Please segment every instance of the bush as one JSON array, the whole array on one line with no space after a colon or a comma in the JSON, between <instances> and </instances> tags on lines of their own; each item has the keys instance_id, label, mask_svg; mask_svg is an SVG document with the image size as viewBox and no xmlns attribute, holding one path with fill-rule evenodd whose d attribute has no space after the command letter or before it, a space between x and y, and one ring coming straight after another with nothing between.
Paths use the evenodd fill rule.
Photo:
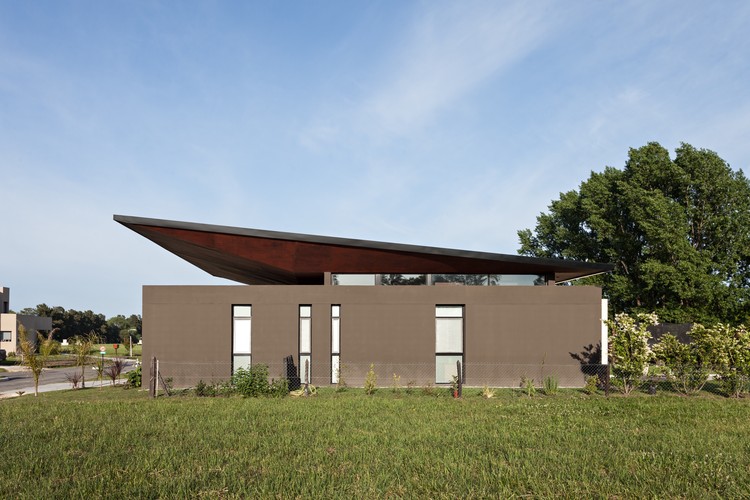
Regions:
<instances>
[{"instance_id":1,"label":"bush","mask_svg":"<svg viewBox=\"0 0 750 500\"><path fill-rule=\"evenodd\" d=\"M364 384L364 390L367 395L372 395L377 389L377 376L374 370L374 364L371 364L368 372L365 379Z\"/></svg>"},{"instance_id":2,"label":"bush","mask_svg":"<svg viewBox=\"0 0 750 500\"><path fill-rule=\"evenodd\" d=\"M242 368L237 369L232 378L232 384L237 392L245 397L254 397L267 396L282 397L288 394L288 382L286 378L282 378L269 384L268 377L268 367L262 364L258 364L246 369Z\"/></svg>"},{"instance_id":3,"label":"bush","mask_svg":"<svg viewBox=\"0 0 750 500\"><path fill-rule=\"evenodd\" d=\"M127 373L127 387L138 388L142 387L142 370L140 365L133 370Z\"/></svg>"},{"instance_id":4,"label":"bush","mask_svg":"<svg viewBox=\"0 0 750 500\"><path fill-rule=\"evenodd\" d=\"M599 380L599 375L589 375L591 376L586 376L585 381L585 385L583 391L587 394L591 395L596 393L598 388Z\"/></svg>"}]
</instances>

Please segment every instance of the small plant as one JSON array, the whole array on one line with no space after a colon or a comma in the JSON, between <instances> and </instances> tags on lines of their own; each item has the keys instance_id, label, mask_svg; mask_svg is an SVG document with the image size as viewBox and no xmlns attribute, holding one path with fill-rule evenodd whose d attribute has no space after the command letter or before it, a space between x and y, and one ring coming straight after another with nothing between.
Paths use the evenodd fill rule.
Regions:
<instances>
[{"instance_id":1,"label":"small plant","mask_svg":"<svg viewBox=\"0 0 750 500\"><path fill-rule=\"evenodd\" d=\"M492 389L491 389L485 384L483 388L481 393L482 397L486 399L490 399L494 397L495 393L496 392Z\"/></svg>"},{"instance_id":2,"label":"small plant","mask_svg":"<svg viewBox=\"0 0 750 500\"><path fill-rule=\"evenodd\" d=\"M196 385L194 390L197 397L206 397L208 392L208 388L209 386L201 379Z\"/></svg>"},{"instance_id":3,"label":"small plant","mask_svg":"<svg viewBox=\"0 0 750 500\"><path fill-rule=\"evenodd\" d=\"M125 362L120 358L115 358L105 370L104 373L110 380L112 385L114 386L119 378L125 367Z\"/></svg>"},{"instance_id":4,"label":"small plant","mask_svg":"<svg viewBox=\"0 0 750 500\"><path fill-rule=\"evenodd\" d=\"M452 378L451 382L450 393L454 398L458 398L459 383L459 379L458 375L453 375Z\"/></svg>"},{"instance_id":5,"label":"small plant","mask_svg":"<svg viewBox=\"0 0 750 500\"><path fill-rule=\"evenodd\" d=\"M400 383L401 377L395 373L394 372L392 379L391 391L396 394L400 393L401 388L401 384Z\"/></svg>"},{"instance_id":6,"label":"small plant","mask_svg":"<svg viewBox=\"0 0 750 500\"><path fill-rule=\"evenodd\" d=\"M66 378L72 385L72 389L78 389L78 387L81 381L82 376L81 373L76 370L75 372L70 373L66 374Z\"/></svg>"},{"instance_id":7,"label":"small plant","mask_svg":"<svg viewBox=\"0 0 750 500\"><path fill-rule=\"evenodd\" d=\"M370 367L365 379L364 384L364 390L367 395L372 395L377 389L377 376L374 370L374 364L370 363Z\"/></svg>"},{"instance_id":8,"label":"small plant","mask_svg":"<svg viewBox=\"0 0 750 500\"><path fill-rule=\"evenodd\" d=\"M558 393L558 379L554 376L550 375L550 376L545 377L543 384L544 390L545 395L552 396Z\"/></svg>"},{"instance_id":9,"label":"small plant","mask_svg":"<svg viewBox=\"0 0 750 500\"><path fill-rule=\"evenodd\" d=\"M536 389L534 384L534 380L523 376L521 379L520 386L527 396L532 397L536 394Z\"/></svg>"},{"instance_id":10,"label":"small plant","mask_svg":"<svg viewBox=\"0 0 750 500\"><path fill-rule=\"evenodd\" d=\"M280 377L282 378L272 380L269 386L269 396L279 398L287 396L289 394L289 390L288 379L284 377Z\"/></svg>"},{"instance_id":11,"label":"small plant","mask_svg":"<svg viewBox=\"0 0 750 500\"><path fill-rule=\"evenodd\" d=\"M127 373L127 387L136 388L141 387L142 383L142 372L140 364L133 370Z\"/></svg>"},{"instance_id":12,"label":"small plant","mask_svg":"<svg viewBox=\"0 0 750 500\"><path fill-rule=\"evenodd\" d=\"M598 375L589 375L591 376L586 376L585 381L585 385L582 390L587 394L591 395L596 393L598 388L599 380Z\"/></svg>"},{"instance_id":13,"label":"small plant","mask_svg":"<svg viewBox=\"0 0 750 500\"><path fill-rule=\"evenodd\" d=\"M416 381L415 380L411 380L407 382L405 392L408 394L412 394L416 385Z\"/></svg>"},{"instance_id":14,"label":"small plant","mask_svg":"<svg viewBox=\"0 0 750 500\"><path fill-rule=\"evenodd\" d=\"M232 377L232 382L238 393L245 397L258 397L270 394L270 386L268 380L268 366L261 364L255 364L248 368L241 368L237 369Z\"/></svg>"},{"instance_id":15,"label":"small plant","mask_svg":"<svg viewBox=\"0 0 750 500\"><path fill-rule=\"evenodd\" d=\"M336 392L343 392L348 389L348 385L344 377L343 372L344 366L340 364L337 368L336 373L337 371L337 381L338 379L337 385Z\"/></svg>"},{"instance_id":16,"label":"small plant","mask_svg":"<svg viewBox=\"0 0 750 500\"><path fill-rule=\"evenodd\" d=\"M422 386L422 390L423 394L430 396L434 396L436 394L435 389L435 388L432 383L429 383L423 387Z\"/></svg>"}]
</instances>

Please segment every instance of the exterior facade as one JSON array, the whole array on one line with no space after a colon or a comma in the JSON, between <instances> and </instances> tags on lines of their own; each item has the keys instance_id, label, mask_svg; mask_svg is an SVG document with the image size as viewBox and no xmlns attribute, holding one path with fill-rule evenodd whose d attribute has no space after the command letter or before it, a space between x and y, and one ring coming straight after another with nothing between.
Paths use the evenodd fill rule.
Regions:
<instances>
[{"instance_id":1,"label":"exterior facade","mask_svg":"<svg viewBox=\"0 0 750 500\"><path fill-rule=\"evenodd\" d=\"M18 336L19 324L25 326L30 341L36 342L36 331L49 331L52 327L52 319L50 318L28 315L21 315L10 312L10 289L5 287L0 287L0 349L6 350L6 353L15 353L18 349L18 345L20 340Z\"/></svg>"},{"instance_id":2,"label":"exterior facade","mask_svg":"<svg viewBox=\"0 0 750 500\"><path fill-rule=\"evenodd\" d=\"M522 376L540 381L547 375L554 375L562 386L583 385L585 372L573 357L589 345L604 344L601 290L595 287L554 286L560 282L611 270L608 265L523 257L283 233L120 216L114 216L117 221L210 273L245 283L237 286L144 286L143 295L144 361L156 356L162 376L172 378L176 385L187 386L203 381L227 380L235 369L261 363L269 366L270 375L320 385L343 383L360 386L372 363L381 385L390 385L397 376L403 385L449 384L459 368L466 385L517 386Z\"/></svg>"}]
</instances>

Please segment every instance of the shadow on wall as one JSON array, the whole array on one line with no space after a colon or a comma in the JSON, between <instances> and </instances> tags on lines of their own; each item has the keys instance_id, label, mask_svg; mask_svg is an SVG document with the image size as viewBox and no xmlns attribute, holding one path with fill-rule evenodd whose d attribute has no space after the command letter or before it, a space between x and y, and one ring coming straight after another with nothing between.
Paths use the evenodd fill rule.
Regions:
<instances>
[{"instance_id":1,"label":"shadow on wall","mask_svg":"<svg viewBox=\"0 0 750 500\"><path fill-rule=\"evenodd\" d=\"M601 344L597 343L596 345L592 344L583 347L582 351L578 353L569 352L571 357L579 362L581 366L581 372L586 376L598 376L601 386L603 386L606 381L606 367L602 363L602 355Z\"/></svg>"}]
</instances>

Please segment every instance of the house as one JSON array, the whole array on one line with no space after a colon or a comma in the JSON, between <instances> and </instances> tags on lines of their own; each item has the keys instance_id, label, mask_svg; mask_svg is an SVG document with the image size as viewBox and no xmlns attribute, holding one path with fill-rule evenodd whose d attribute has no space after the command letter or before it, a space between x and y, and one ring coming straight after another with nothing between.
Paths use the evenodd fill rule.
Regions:
<instances>
[{"instance_id":1,"label":"house","mask_svg":"<svg viewBox=\"0 0 750 500\"><path fill-rule=\"evenodd\" d=\"M0 287L0 349L4 350L8 354L17 352L20 340L18 337L18 324L23 325L27 332L28 337L31 342L36 342L36 331L48 331L52 329L52 318L42 317L31 315L23 315L10 312L10 289L6 287Z\"/></svg>"},{"instance_id":2,"label":"house","mask_svg":"<svg viewBox=\"0 0 750 500\"><path fill-rule=\"evenodd\" d=\"M228 379L235 369L258 363L268 365L271 376L285 376L323 386L343 382L361 386L370 364L374 365L380 385L389 385L395 375L404 384L450 384L459 363L466 385L517 386L522 376L540 381L548 374L557 377L561 386L583 385L583 370L573 356L590 344L606 346L605 311L600 288L588 286L556 286L574 279L610 271L612 265L328 237L115 215L114 220L208 273L241 283L236 286L143 286L144 368L153 355L159 360L160 374L183 386Z\"/></svg>"}]
</instances>

